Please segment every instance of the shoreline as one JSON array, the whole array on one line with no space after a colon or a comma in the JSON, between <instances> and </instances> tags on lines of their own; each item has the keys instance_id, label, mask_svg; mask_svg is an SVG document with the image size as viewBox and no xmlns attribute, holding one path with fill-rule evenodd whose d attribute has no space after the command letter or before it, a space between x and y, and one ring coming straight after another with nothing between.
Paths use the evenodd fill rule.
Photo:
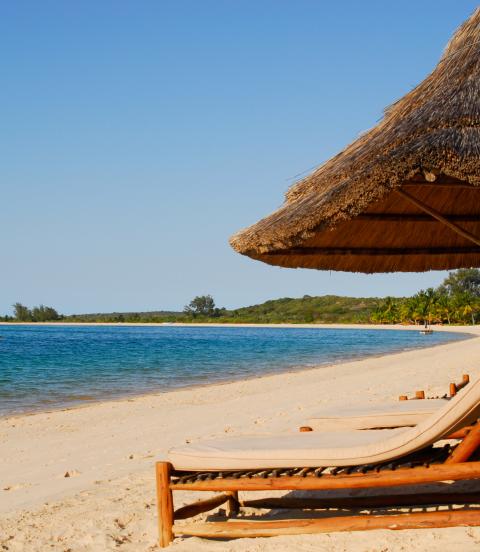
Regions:
<instances>
[{"instance_id":1,"label":"shoreline","mask_svg":"<svg viewBox=\"0 0 480 552\"><path fill-rule=\"evenodd\" d=\"M337 329L365 329L419 331L423 328L423 324L414 325L398 324L345 323L320 323L318 324L312 323L220 323L200 322L196 323L174 322L166 322L162 323L156 322L8 322L0 321L0 326L50 326L54 327L59 326L97 327L95 326L122 327L217 327L246 328L250 327L257 328L274 328ZM435 331L447 331L468 333L468 328L475 334L480 325L431 325L430 327Z\"/></svg>"},{"instance_id":2,"label":"shoreline","mask_svg":"<svg viewBox=\"0 0 480 552\"><path fill-rule=\"evenodd\" d=\"M413 395L416 389L424 389L428 397L446 393L450 381L458 381L463 373L469 373L473 380L480 375L480 328L476 327L473 338L439 345L297 371L265 375L250 379L90 404L75 408L0 419L0 534L12 536L11 550L44 550L59 539L58 551L74 546L93 552L116 549L116 542L128 536L128 550L146 550L155 545L156 535L154 461L165 458L168 449L182 443L232 435L283 433L296 432L310 414L323 407L341 410L346 401L351 406L397 401L400 394ZM308 542L336 552L345 549L346 534L322 535L283 538L254 541L259 550L296 549L300 543ZM430 549L425 539L433 533L439 544L448 545L444 539L453 534L459 544L468 542L469 528L425 531L413 550ZM198 539L186 539L175 544L180 552L195 552L199 549L225 552L224 544ZM398 532L368 532L369 549L396 548ZM228 543L228 549L234 552L247 552L253 545L248 538ZM185 493L178 502L194 501L197 495ZM359 535L352 534L352 547Z\"/></svg>"},{"instance_id":3,"label":"shoreline","mask_svg":"<svg viewBox=\"0 0 480 552\"><path fill-rule=\"evenodd\" d=\"M27 409L23 411L0 413L0 421L4 419L11 419L45 413L52 413L60 411L70 411L100 404L134 399L142 397L155 396L177 391L207 388L211 386L226 385L240 381L258 380L264 377L286 374L292 374L306 372L369 359L383 358L392 355L418 350L433 349L451 343L456 343L468 340L480 335L480 326L455 326L455 331L450 327L444 327L443 332L459 334L464 334L463 338L450 341L444 343L426 344L426 346L393 350L359 356L345 357L335 362L330 361L309 366L303 365L292 365L259 374L242 375L237 378L230 375L212 382L187 384L169 387L164 390L157 389L152 391L124 393L113 396L104 396L100 398L87 399L69 404L47 407L42 407ZM261 325L257 324L239 325L233 324L228 327L259 327L321 329L357 329L374 330L378 329L391 330L420 331L419 326L369 325L292 325ZM226 327L222 324L177 324L182 326ZM116 326L117 324L81 324L83 326ZM58 325L46 323L28 323L29 325ZM132 324L131 325L148 326L153 324ZM24 325L16 322L13 326ZM123 323L121 325L130 326L131 324ZM464 330L471 328L470 332ZM62 326L69 325L61 323Z\"/></svg>"}]
</instances>

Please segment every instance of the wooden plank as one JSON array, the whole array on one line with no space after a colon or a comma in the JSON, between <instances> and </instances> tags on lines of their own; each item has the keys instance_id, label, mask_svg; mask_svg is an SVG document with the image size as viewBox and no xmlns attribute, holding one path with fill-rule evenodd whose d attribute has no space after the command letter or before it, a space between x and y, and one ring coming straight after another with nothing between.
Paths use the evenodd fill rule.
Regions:
<instances>
[{"instance_id":1,"label":"wooden plank","mask_svg":"<svg viewBox=\"0 0 480 552\"><path fill-rule=\"evenodd\" d=\"M365 474L355 473L348 475L326 475L319 477L310 476L304 477L288 476L273 478L259 478L217 479L198 481L191 483L177 483L171 485L174 490L220 491L251 490L309 490L346 489L411 485L449 480L464 480L480 478L480 462L466 462L454 464L436 464L429 467L423 467L407 468L369 473Z\"/></svg>"},{"instance_id":2,"label":"wooden plank","mask_svg":"<svg viewBox=\"0 0 480 552\"><path fill-rule=\"evenodd\" d=\"M231 493L224 493L204 500L200 500L192 504L177 509L174 513L174 520L180 520L190 518L218 507L231 499Z\"/></svg>"},{"instance_id":3,"label":"wooden plank","mask_svg":"<svg viewBox=\"0 0 480 552\"><path fill-rule=\"evenodd\" d=\"M235 521L200 523L186 525L174 526L174 535L186 535L211 538L243 538L266 537L284 535L326 533L340 531L359 531L385 529L395 530L480 525L480 509L474 510L453 510L429 512L421 512L392 515L370 515L334 517L319 519L295 519L271 521Z\"/></svg>"},{"instance_id":4,"label":"wooden plank","mask_svg":"<svg viewBox=\"0 0 480 552\"><path fill-rule=\"evenodd\" d=\"M172 492L170 488L170 482L171 464L167 462L156 462L157 503L158 519L159 541L159 546L163 548L169 545L173 540L173 519L174 514L173 509L173 501Z\"/></svg>"},{"instance_id":5,"label":"wooden plank","mask_svg":"<svg viewBox=\"0 0 480 552\"><path fill-rule=\"evenodd\" d=\"M329 497L323 498L303 498L281 497L245 500L240 503L242 507L270 509L308 509L351 508L373 508L395 506L408 506L454 504L462 505L471 504L480 504L480 494L478 492L456 493L434 493L391 495L356 497L333 498Z\"/></svg>"},{"instance_id":6,"label":"wooden plank","mask_svg":"<svg viewBox=\"0 0 480 552\"><path fill-rule=\"evenodd\" d=\"M451 221L444 216L438 211L429 206L422 201L416 198L404 190L400 189L396 189L397 194L410 202L448 227L454 232L477 245L480 245L480 237L479 237L464 229L454 222Z\"/></svg>"},{"instance_id":7,"label":"wooden plank","mask_svg":"<svg viewBox=\"0 0 480 552\"><path fill-rule=\"evenodd\" d=\"M420 255L424 256L441 255L451 255L456 254L467 255L480 254L480 247L443 247L421 248L371 248L333 247L305 247L303 248L294 248L272 251L266 253L263 255L274 256L291 256L314 255L326 256L337 255L388 256L397 256Z\"/></svg>"}]
</instances>

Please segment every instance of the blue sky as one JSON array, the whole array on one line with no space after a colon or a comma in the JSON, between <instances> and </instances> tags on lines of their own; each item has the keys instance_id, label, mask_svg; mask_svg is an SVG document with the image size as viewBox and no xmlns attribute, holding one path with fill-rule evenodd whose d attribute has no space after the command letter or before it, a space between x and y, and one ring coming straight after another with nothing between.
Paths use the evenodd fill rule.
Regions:
<instances>
[{"instance_id":1,"label":"blue sky","mask_svg":"<svg viewBox=\"0 0 480 552\"><path fill-rule=\"evenodd\" d=\"M383 108L414 87L434 66L452 32L475 9L477 2L464 0L408 0L403 2L294 0L104 1L63 2L3 2L0 8L1 75L0 102L2 129L0 136L1 235L0 313L9 312L12 302L53 305L63 313L166 309L181 309L194 295L211 293L219 306L235 307L283 296L338 294L360 296L409 294L441 281L445 273L368 275L274 268L240 256L228 247L228 236L278 208L293 176L327 159L380 119Z\"/></svg>"}]
</instances>

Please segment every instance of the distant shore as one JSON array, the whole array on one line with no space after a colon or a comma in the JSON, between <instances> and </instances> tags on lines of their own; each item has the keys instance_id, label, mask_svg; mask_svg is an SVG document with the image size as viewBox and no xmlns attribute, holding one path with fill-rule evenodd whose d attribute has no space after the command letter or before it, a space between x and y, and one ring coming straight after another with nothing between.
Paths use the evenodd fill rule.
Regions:
<instances>
[{"instance_id":1,"label":"distant shore","mask_svg":"<svg viewBox=\"0 0 480 552\"><path fill-rule=\"evenodd\" d=\"M0 322L0 326L14 325L41 326L98 326L121 327L233 327L253 327L276 328L338 329L401 330L414 330L418 331L422 330L423 325L384 324L370 324L334 323L330 324L320 323L252 323L177 323L163 323L149 322L147 323L125 322L16 322ZM442 331L478 334L480 330L480 325L433 325L429 327L436 331Z\"/></svg>"}]
</instances>

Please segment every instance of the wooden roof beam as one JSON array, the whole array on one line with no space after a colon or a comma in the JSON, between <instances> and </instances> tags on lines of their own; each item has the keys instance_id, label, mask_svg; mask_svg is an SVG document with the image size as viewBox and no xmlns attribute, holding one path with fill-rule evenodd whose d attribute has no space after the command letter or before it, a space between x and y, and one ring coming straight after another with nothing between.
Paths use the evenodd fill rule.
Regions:
<instances>
[{"instance_id":1,"label":"wooden roof beam","mask_svg":"<svg viewBox=\"0 0 480 552\"><path fill-rule=\"evenodd\" d=\"M429 215L406 213L404 214L400 213L364 213L357 216L354 220L388 222L429 222L438 223L441 222ZM449 215L444 215L450 222L480 222L480 215L461 215L447 214Z\"/></svg>"},{"instance_id":2,"label":"wooden roof beam","mask_svg":"<svg viewBox=\"0 0 480 552\"><path fill-rule=\"evenodd\" d=\"M422 188L426 187L443 188L449 188L454 189L459 188L463 188L475 190L480 190L480 186L476 186L472 184L466 182L448 181L436 181L432 182L426 181L412 181L410 180L403 183L401 187L415 187Z\"/></svg>"},{"instance_id":3,"label":"wooden roof beam","mask_svg":"<svg viewBox=\"0 0 480 552\"><path fill-rule=\"evenodd\" d=\"M414 197L407 192L401 189L394 190L402 197L443 224L459 235L472 242L480 246L480 238L468 231L463 229L457 224L444 217L440 212L430 207L422 201Z\"/></svg>"}]
</instances>

